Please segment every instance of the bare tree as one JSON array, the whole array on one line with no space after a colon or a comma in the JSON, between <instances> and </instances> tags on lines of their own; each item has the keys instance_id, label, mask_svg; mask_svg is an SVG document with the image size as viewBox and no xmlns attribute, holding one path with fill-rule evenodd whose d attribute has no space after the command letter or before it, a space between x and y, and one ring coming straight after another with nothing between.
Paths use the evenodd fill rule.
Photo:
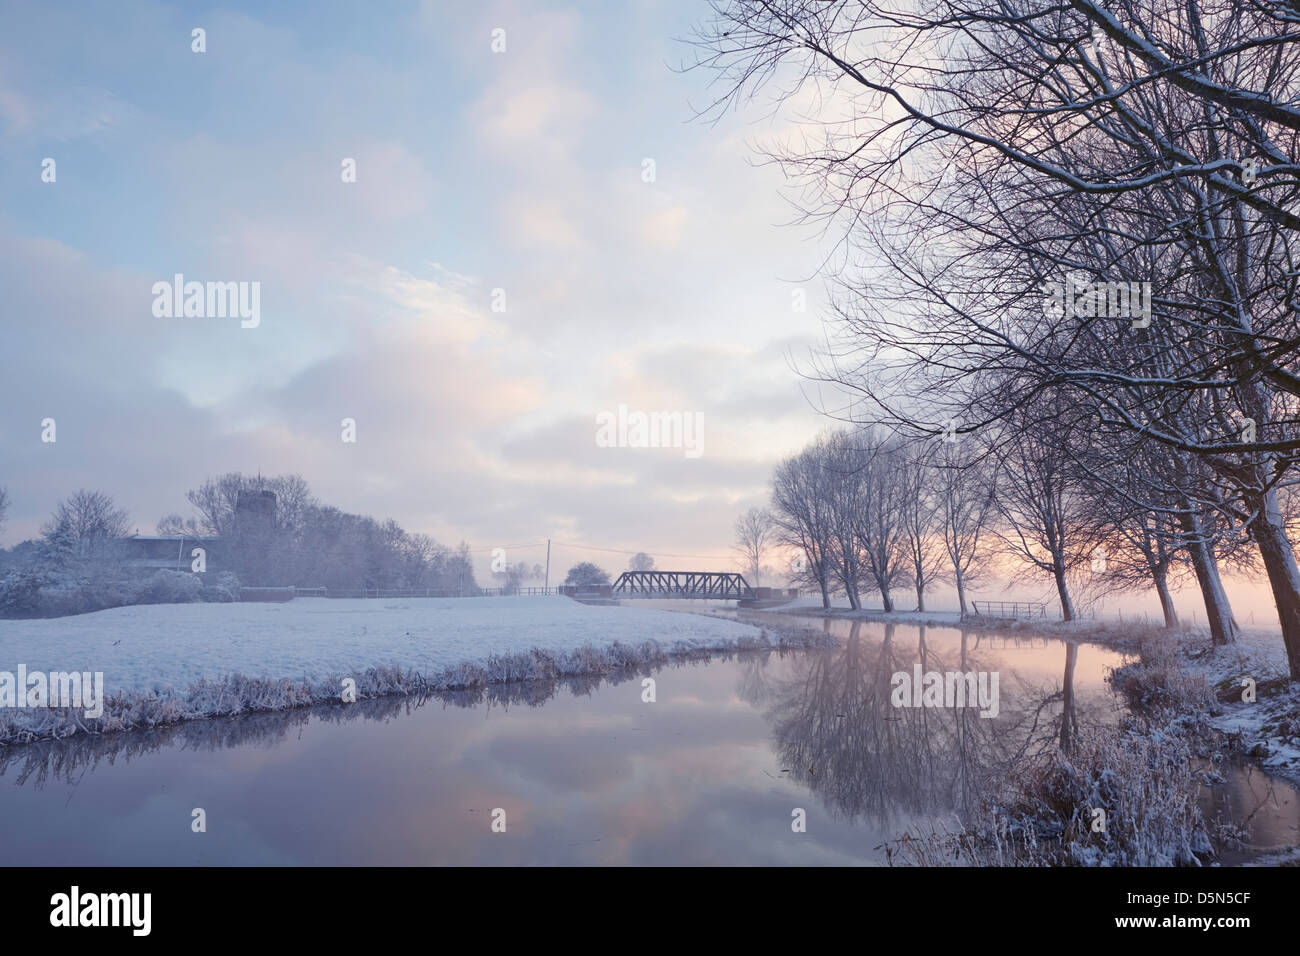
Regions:
<instances>
[{"instance_id":1,"label":"bare tree","mask_svg":"<svg viewBox=\"0 0 1300 956\"><path fill-rule=\"evenodd\" d=\"M638 552L629 561L628 569L632 571L646 572L655 570L655 558L644 552Z\"/></svg>"},{"instance_id":2,"label":"bare tree","mask_svg":"<svg viewBox=\"0 0 1300 956\"><path fill-rule=\"evenodd\" d=\"M832 519L831 554L833 558L833 566L853 610L860 610L860 589L863 576L867 573L868 559L863 550L859 529L863 505L867 501L865 456L863 450L848 432L839 431L831 434L819 448L824 475L823 492Z\"/></svg>"},{"instance_id":3,"label":"bare tree","mask_svg":"<svg viewBox=\"0 0 1300 956\"><path fill-rule=\"evenodd\" d=\"M1085 550L1089 529L1084 517L1086 505L1079 482L1059 449L1073 437L1060 408L1021 409L1003 434L993 439L990 449L998 467L997 495L993 501L1005 525L997 531L1005 552L1025 566L1050 575L1057 591L1064 621L1073 621L1077 615L1069 584L1069 574L1088 556Z\"/></svg>"},{"instance_id":4,"label":"bare tree","mask_svg":"<svg viewBox=\"0 0 1300 956\"><path fill-rule=\"evenodd\" d=\"M1160 517L1149 512L1135 510L1130 512L1114 511L1101 523L1092 552L1091 568L1094 580L1106 591L1122 591L1154 586L1160 603L1166 627L1175 627L1178 621L1170 587L1170 580L1178 552L1169 546L1169 540L1177 538L1177 528L1160 525Z\"/></svg>"},{"instance_id":5,"label":"bare tree","mask_svg":"<svg viewBox=\"0 0 1300 956\"><path fill-rule=\"evenodd\" d=\"M310 550L304 541L310 530L320 531L320 524L346 524L348 532L358 532L374 542L360 546L370 554L363 567L352 567L345 572L352 580L338 586L359 587L358 578L393 586L404 586L404 572L409 569L401 557L404 548L403 533L392 521L387 526L365 525L361 518L345 518L340 511L320 508L303 477L295 474L267 477L231 472L205 481L186 495L199 515L185 526L203 534L226 538L238 573L250 583L281 583L325 578L337 580L350 562L340 556L329 571L323 565L319 542ZM274 520L267 522L261 515L242 520L238 511L242 495L266 491L275 495ZM328 549L337 553L342 546L336 537Z\"/></svg>"},{"instance_id":6,"label":"bare tree","mask_svg":"<svg viewBox=\"0 0 1300 956\"><path fill-rule=\"evenodd\" d=\"M1230 639L1232 627L1205 556L1220 527L1251 535L1274 594L1293 677L1300 679L1300 574L1276 489L1287 484L1300 444L1300 314L1297 309L1299 110L1300 23L1287 3L1167 0L1105 8L1086 0L1061 7L1020 0L992 5L972 0L914 3L909 0L715 0L716 17L700 35L701 62L725 77L719 109L766 85L785 98L802 91L825 94L824 139L804 138L780 157L808 189L809 214L846 224L846 246L873 252L844 261L869 262L876 275L845 276L844 346L821 376L857 388L875 422L937 434L941 421L978 406L981 418L961 424L966 431L1006 423L1019 408L1045 398L1077 409L1093 429L1191 454L1211 477L1178 490L1188 499L1180 518L1206 602L1216 606L1215 641ZM1089 293L1053 317L1032 306L1045 282L1063 286L1070 271L1081 272L1085 287L1154 287L1133 327Z\"/></svg>"},{"instance_id":7,"label":"bare tree","mask_svg":"<svg viewBox=\"0 0 1300 956\"><path fill-rule=\"evenodd\" d=\"M891 589L905 581L907 556L903 498L906 492L898 462L901 453L897 442L875 430L861 430L852 441L857 454L856 463L859 484L851 514L855 538L861 549L867 571L878 589L885 612L895 611Z\"/></svg>"},{"instance_id":8,"label":"bare tree","mask_svg":"<svg viewBox=\"0 0 1300 956\"><path fill-rule=\"evenodd\" d=\"M900 518L903 529L903 545L917 602L916 611L925 611L925 591L942 574L944 563L944 548L939 521L942 509L936 472L933 463L934 453L922 443L913 447L899 450L893 463L898 472Z\"/></svg>"},{"instance_id":9,"label":"bare tree","mask_svg":"<svg viewBox=\"0 0 1300 956\"><path fill-rule=\"evenodd\" d=\"M736 541L735 550L742 560L746 575L755 587L759 586L764 557L775 541L775 530L772 518L766 509L751 507L738 518L735 525Z\"/></svg>"},{"instance_id":10,"label":"bare tree","mask_svg":"<svg viewBox=\"0 0 1300 956\"><path fill-rule=\"evenodd\" d=\"M824 608L830 608L830 593L835 564L832 552L835 525L830 510L828 480L821 458L826 439L819 439L797 455L782 461L775 470L772 485L770 514L773 520L775 541L796 551L791 576L802 585L817 587L821 594Z\"/></svg>"},{"instance_id":11,"label":"bare tree","mask_svg":"<svg viewBox=\"0 0 1300 956\"><path fill-rule=\"evenodd\" d=\"M176 513L171 513L160 518L156 526L156 533L160 535L179 535L183 534L197 536L201 535L201 530L197 521L193 518L187 519Z\"/></svg>"},{"instance_id":12,"label":"bare tree","mask_svg":"<svg viewBox=\"0 0 1300 956\"><path fill-rule=\"evenodd\" d=\"M429 535L421 533L413 533L406 536L404 543L404 560L411 569L408 576L416 587L435 588L441 589L445 587L444 573L450 554L449 549L439 543Z\"/></svg>"},{"instance_id":13,"label":"bare tree","mask_svg":"<svg viewBox=\"0 0 1300 956\"><path fill-rule=\"evenodd\" d=\"M3 531L7 518L10 502L9 494L6 487L0 486L0 531Z\"/></svg>"},{"instance_id":14,"label":"bare tree","mask_svg":"<svg viewBox=\"0 0 1300 956\"><path fill-rule=\"evenodd\" d=\"M951 566L962 619L968 614L967 588L978 579L988 548L989 525L996 513L994 501L995 488L994 471L980 455L967 453L971 443L969 439L963 442L954 441L944 444L935 461L935 490L938 501L938 518L944 548Z\"/></svg>"},{"instance_id":15,"label":"bare tree","mask_svg":"<svg viewBox=\"0 0 1300 956\"><path fill-rule=\"evenodd\" d=\"M59 503L51 518L43 527L43 532L47 537L64 536L74 547L78 555L84 557L101 550L111 542L126 537L131 530L127 511L117 508L112 498L105 493L81 489Z\"/></svg>"},{"instance_id":16,"label":"bare tree","mask_svg":"<svg viewBox=\"0 0 1300 956\"><path fill-rule=\"evenodd\" d=\"M237 472L230 472L215 478L208 478L197 488L187 492L187 498L199 513L199 524L205 533L216 536L234 535L236 511L241 493L253 491L270 491L276 495L276 527L291 533L299 532L308 512L317 502L304 479L299 475L292 474L273 477L250 476Z\"/></svg>"}]
</instances>

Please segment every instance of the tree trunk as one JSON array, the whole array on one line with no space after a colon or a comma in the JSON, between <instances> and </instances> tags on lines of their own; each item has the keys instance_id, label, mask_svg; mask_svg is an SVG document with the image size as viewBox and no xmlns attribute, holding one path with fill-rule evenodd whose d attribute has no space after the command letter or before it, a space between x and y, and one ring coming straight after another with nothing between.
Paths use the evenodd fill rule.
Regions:
<instances>
[{"instance_id":1,"label":"tree trunk","mask_svg":"<svg viewBox=\"0 0 1300 956\"><path fill-rule=\"evenodd\" d=\"M964 575L959 567L955 571L956 577L956 585L958 594L960 611L960 619L964 620L967 616L967 605L965 593L965 588Z\"/></svg>"},{"instance_id":2,"label":"tree trunk","mask_svg":"<svg viewBox=\"0 0 1300 956\"><path fill-rule=\"evenodd\" d=\"M1288 658L1292 680L1300 680L1300 573L1291 544L1287 536L1275 492L1271 489L1251 503L1258 506L1257 514L1251 525L1251 533L1259 549L1275 599Z\"/></svg>"},{"instance_id":3,"label":"tree trunk","mask_svg":"<svg viewBox=\"0 0 1300 956\"><path fill-rule=\"evenodd\" d=\"M916 588L917 600L917 612L923 612L926 610L924 602L924 584L918 584Z\"/></svg>"},{"instance_id":4,"label":"tree trunk","mask_svg":"<svg viewBox=\"0 0 1300 956\"><path fill-rule=\"evenodd\" d=\"M1188 550L1202 594L1211 631L1212 641L1215 646L1235 643L1240 630L1234 617L1218 571L1217 561L1208 545L1203 538L1202 527L1199 515L1190 511L1180 516L1180 523L1190 539Z\"/></svg>"},{"instance_id":5,"label":"tree trunk","mask_svg":"<svg viewBox=\"0 0 1300 956\"><path fill-rule=\"evenodd\" d=\"M1160 601L1166 628L1175 628L1179 622L1167 581L1167 567L1163 565L1158 565L1152 568L1153 581Z\"/></svg>"},{"instance_id":6,"label":"tree trunk","mask_svg":"<svg viewBox=\"0 0 1300 956\"><path fill-rule=\"evenodd\" d=\"M1078 650L1078 646L1073 643L1066 643L1066 659L1062 690L1063 704L1062 721L1060 735L1060 745L1063 753L1069 754L1078 728L1075 707L1073 680Z\"/></svg>"},{"instance_id":7,"label":"tree trunk","mask_svg":"<svg viewBox=\"0 0 1300 956\"><path fill-rule=\"evenodd\" d=\"M1068 622L1075 620L1075 612L1069 591L1064 569L1061 562L1057 562L1054 575L1062 610L1063 621Z\"/></svg>"}]
</instances>

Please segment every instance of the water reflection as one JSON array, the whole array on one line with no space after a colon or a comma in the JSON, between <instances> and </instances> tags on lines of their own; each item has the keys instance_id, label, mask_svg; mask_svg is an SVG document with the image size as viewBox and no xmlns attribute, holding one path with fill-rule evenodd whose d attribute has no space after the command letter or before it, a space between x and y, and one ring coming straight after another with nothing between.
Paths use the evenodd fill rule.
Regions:
<instances>
[{"instance_id":1,"label":"water reflection","mask_svg":"<svg viewBox=\"0 0 1300 956\"><path fill-rule=\"evenodd\" d=\"M1116 705L1101 676L1119 657L1096 648L997 638L954 629L821 620L842 642L831 650L750 652L627 670L611 677L509 685L172 725L145 731L0 748L0 775L15 785L0 788L0 839L8 861L77 864L141 863L588 864L802 864L880 862L878 846L911 825L963 814L989 786L1011 778L1020 760L1046 746L1068 745L1080 726L1116 720ZM892 707L890 676L918 665L925 671L999 671L1000 714L983 719L976 708ZM187 827L192 806L205 806L215 839L192 838ZM495 806L508 809L510 838L491 834L485 820ZM808 832L791 833L791 809L807 808ZM643 703L641 679L657 680L657 702Z\"/></svg>"},{"instance_id":2,"label":"water reflection","mask_svg":"<svg viewBox=\"0 0 1300 956\"><path fill-rule=\"evenodd\" d=\"M13 773L14 783L41 788L51 781L73 783L76 777L103 764L109 766L166 748L203 752L249 746L273 748L315 722L334 725L358 721L385 724L410 715L427 706L508 710L512 707L538 708L565 692L572 697L589 697L603 684L614 686L658 672L693 665L689 660L672 660L662 667L651 665L634 666L607 676L586 676L491 685L467 690L429 692L266 713L189 721L123 733L78 735L61 740L45 740L18 746L0 745L0 778ZM718 655L719 660L729 660L732 655Z\"/></svg>"},{"instance_id":3,"label":"water reflection","mask_svg":"<svg viewBox=\"0 0 1300 956\"><path fill-rule=\"evenodd\" d=\"M1072 749L1072 740L1078 736L1077 710L1075 706L1074 683L1074 672L1077 661L1078 648L1077 644L1067 643L1065 652L1066 658L1061 695L1063 703L1060 725L1059 742L1063 753L1069 754Z\"/></svg>"},{"instance_id":4,"label":"water reflection","mask_svg":"<svg viewBox=\"0 0 1300 956\"><path fill-rule=\"evenodd\" d=\"M1230 865L1246 862L1259 854L1282 848L1295 848L1300 842L1300 796L1296 789L1248 764L1239 764L1220 769L1219 775L1224 777L1223 782L1213 789L1207 787L1202 793L1201 806L1203 813L1210 818L1218 817L1232 822L1243 831L1242 847L1233 848L1222 855L1221 862ZM1296 855L1292 852L1291 859L1294 865Z\"/></svg>"},{"instance_id":5,"label":"water reflection","mask_svg":"<svg viewBox=\"0 0 1300 956\"><path fill-rule=\"evenodd\" d=\"M852 820L865 815L876 826L889 827L914 816L968 811L992 783L1006 779L1020 759L1059 736L1064 741L1079 722L1073 682L1078 646L1068 645L1059 651L1065 658L1063 687L1012 670L969 631L934 647L925 626L907 628L915 639L900 638L897 625L886 624L878 642L863 636L867 625L854 621L840 649L796 659L785 676L774 679L758 661L745 663L738 694L766 713L784 773L826 800L828 807ZM977 707L894 707L891 702L891 674L909 672L919 663L921 671L1000 671L1001 702L998 717L981 717ZM1110 721L1114 714L1098 688L1091 705L1092 720ZM1059 704L1061 713L1056 727L1043 718Z\"/></svg>"}]
</instances>

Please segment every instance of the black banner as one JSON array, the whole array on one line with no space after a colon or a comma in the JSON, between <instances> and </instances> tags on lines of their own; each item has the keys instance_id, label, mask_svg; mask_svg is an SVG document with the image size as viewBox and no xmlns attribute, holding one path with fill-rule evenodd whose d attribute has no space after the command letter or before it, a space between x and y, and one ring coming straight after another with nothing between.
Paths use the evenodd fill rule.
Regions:
<instances>
[{"instance_id":1,"label":"black banner","mask_svg":"<svg viewBox=\"0 0 1300 956\"><path fill-rule=\"evenodd\" d=\"M1008 934L1051 932L1070 940L1131 937L1157 943L1194 934L1224 944L1261 930L1277 933L1293 922L1294 871L1287 868L981 870L965 869L827 869L776 872L758 869L563 869L542 873L534 869L345 868L65 869L13 868L0 872L5 883L0 904L8 942L33 937L144 941L251 941L331 944L406 925L423 937L514 926L520 933L598 930L637 936L678 926L692 940L703 914L721 938L733 941L755 935L766 944L788 933L793 942L819 937L832 929L827 917L853 922L855 934L937 942L962 936L991 945Z\"/></svg>"}]
</instances>

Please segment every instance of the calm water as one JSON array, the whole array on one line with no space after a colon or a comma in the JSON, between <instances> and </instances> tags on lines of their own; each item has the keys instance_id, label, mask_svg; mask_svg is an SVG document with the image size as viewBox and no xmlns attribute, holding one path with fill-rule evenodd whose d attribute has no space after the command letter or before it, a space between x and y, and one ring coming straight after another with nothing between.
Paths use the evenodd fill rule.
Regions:
<instances>
[{"instance_id":1,"label":"calm water","mask_svg":"<svg viewBox=\"0 0 1300 956\"><path fill-rule=\"evenodd\" d=\"M1060 737L1066 668L1072 665L1073 712L1079 722L1116 720L1120 708L1102 678L1119 656L1087 645L1072 654L1059 641L975 638L952 629L816 621L843 639L835 650L740 655L604 679L502 687L488 693L374 701L227 720L198 721L147 732L0 749L0 860L13 864L831 864L884 862L880 845L910 825L952 821L983 787L1014 772L1019 753ZM927 670L998 670L1001 714L984 720L973 710L892 708L888 675L918 662ZM1239 817L1252 811L1257 845L1296 842L1296 792L1244 771L1234 772L1213 797ZM206 810L207 833L191 832L192 809ZM806 833L791 832L792 810L806 811ZM642 702L645 676L655 679L656 702ZM492 833L492 814L503 808L507 832Z\"/></svg>"}]
</instances>

